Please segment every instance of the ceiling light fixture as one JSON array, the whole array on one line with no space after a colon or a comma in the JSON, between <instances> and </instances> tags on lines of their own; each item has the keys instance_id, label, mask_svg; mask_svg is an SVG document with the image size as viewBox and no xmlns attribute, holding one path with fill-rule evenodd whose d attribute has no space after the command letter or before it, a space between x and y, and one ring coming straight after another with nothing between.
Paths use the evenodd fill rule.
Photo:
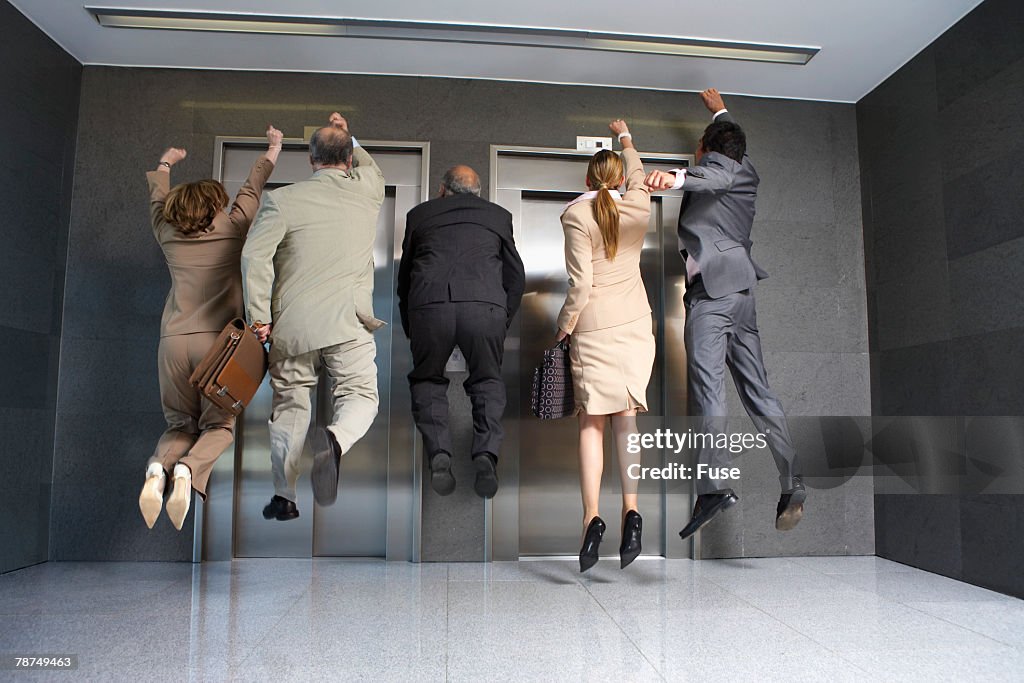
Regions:
<instances>
[{"instance_id":1,"label":"ceiling light fixture","mask_svg":"<svg viewBox=\"0 0 1024 683\"><path fill-rule=\"evenodd\" d=\"M821 49L816 47L739 42L687 37L636 35L568 29L420 21L221 13L196 11L130 9L86 6L86 10L104 27L124 28L327 36L574 49L757 61L801 65L805 64Z\"/></svg>"}]
</instances>

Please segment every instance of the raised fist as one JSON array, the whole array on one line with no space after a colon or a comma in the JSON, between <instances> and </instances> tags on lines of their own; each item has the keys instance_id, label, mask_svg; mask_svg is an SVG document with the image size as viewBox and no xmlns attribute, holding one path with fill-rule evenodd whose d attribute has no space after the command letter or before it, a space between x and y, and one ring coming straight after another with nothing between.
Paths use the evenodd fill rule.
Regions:
<instances>
[{"instance_id":1,"label":"raised fist","mask_svg":"<svg viewBox=\"0 0 1024 683\"><path fill-rule=\"evenodd\" d=\"M670 189L674 186L677 177L672 173L656 170L649 173L645 179L645 185L653 191L658 191Z\"/></svg>"},{"instance_id":2,"label":"raised fist","mask_svg":"<svg viewBox=\"0 0 1024 683\"><path fill-rule=\"evenodd\" d=\"M346 119L338 112L333 112L329 118L329 124L346 132L348 132L348 124Z\"/></svg>"},{"instance_id":3,"label":"raised fist","mask_svg":"<svg viewBox=\"0 0 1024 683\"><path fill-rule=\"evenodd\" d=\"M628 127L626 123L623 119L617 119L612 121L609 125L610 130L616 135L629 132Z\"/></svg>"},{"instance_id":4,"label":"raised fist","mask_svg":"<svg viewBox=\"0 0 1024 683\"><path fill-rule=\"evenodd\" d=\"M269 124L266 133L268 143L270 147L281 147L283 140L283 132L270 125Z\"/></svg>"},{"instance_id":5,"label":"raised fist","mask_svg":"<svg viewBox=\"0 0 1024 683\"><path fill-rule=\"evenodd\" d=\"M166 150L161 157L160 161L173 165L183 160L187 155L186 149L180 148L175 148L171 147Z\"/></svg>"}]
</instances>

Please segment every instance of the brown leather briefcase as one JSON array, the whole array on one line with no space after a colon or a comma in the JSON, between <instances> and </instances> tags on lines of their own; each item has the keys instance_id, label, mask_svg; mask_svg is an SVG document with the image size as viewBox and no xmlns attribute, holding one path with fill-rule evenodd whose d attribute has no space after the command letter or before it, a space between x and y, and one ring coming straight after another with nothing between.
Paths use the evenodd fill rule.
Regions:
<instances>
[{"instance_id":1,"label":"brown leather briefcase","mask_svg":"<svg viewBox=\"0 0 1024 683\"><path fill-rule=\"evenodd\" d=\"M235 415L240 414L256 393L267 371L268 365L266 350L254 332L239 318L230 322L219 335L213 346L196 368L189 380L196 387L212 402Z\"/></svg>"}]
</instances>

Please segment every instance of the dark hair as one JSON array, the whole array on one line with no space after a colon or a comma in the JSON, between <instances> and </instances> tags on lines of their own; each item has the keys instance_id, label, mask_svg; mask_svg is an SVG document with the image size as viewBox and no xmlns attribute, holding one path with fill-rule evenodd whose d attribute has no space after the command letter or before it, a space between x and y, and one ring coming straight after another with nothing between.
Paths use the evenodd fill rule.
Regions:
<instances>
[{"instance_id":1,"label":"dark hair","mask_svg":"<svg viewBox=\"0 0 1024 683\"><path fill-rule=\"evenodd\" d=\"M210 179L182 184L172 189L166 197L163 213L166 221L177 228L181 233L187 236L195 235L206 230L218 213L228 205L230 199L220 182Z\"/></svg>"},{"instance_id":2,"label":"dark hair","mask_svg":"<svg viewBox=\"0 0 1024 683\"><path fill-rule=\"evenodd\" d=\"M702 137L702 147L705 152L718 152L738 162L742 162L742 158L746 152L746 141L745 134L740 126L732 122L722 121L716 121L707 126Z\"/></svg>"},{"instance_id":3,"label":"dark hair","mask_svg":"<svg viewBox=\"0 0 1024 683\"><path fill-rule=\"evenodd\" d=\"M314 132L310 139L309 146L309 151L311 162L318 165L331 166L346 165L350 163L353 152L353 145L351 136L339 128L329 126L320 128Z\"/></svg>"}]
</instances>

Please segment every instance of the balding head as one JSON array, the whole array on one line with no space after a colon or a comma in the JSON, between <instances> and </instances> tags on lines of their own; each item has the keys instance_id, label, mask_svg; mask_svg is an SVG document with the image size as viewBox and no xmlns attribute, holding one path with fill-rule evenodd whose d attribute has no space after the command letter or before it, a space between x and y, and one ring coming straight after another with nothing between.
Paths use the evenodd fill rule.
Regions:
<instances>
[{"instance_id":1,"label":"balding head","mask_svg":"<svg viewBox=\"0 0 1024 683\"><path fill-rule=\"evenodd\" d=\"M310 161L314 168L334 167L339 168L348 168L351 164L353 149L352 139L349 133L341 128L334 126L326 126L316 130L310 139L309 145Z\"/></svg>"},{"instance_id":2,"label":"balding head","mask_svg":"<svg viewBox=\"0 0 1024 683\"><path fill-rule=\"evenodd\" d=\"M470 167L463 165L457 165L447 170L443 177L441 192L443 196L459 194L470 194L479 196L481 188L478 174Z\"/></svg>"}]
</instances>

